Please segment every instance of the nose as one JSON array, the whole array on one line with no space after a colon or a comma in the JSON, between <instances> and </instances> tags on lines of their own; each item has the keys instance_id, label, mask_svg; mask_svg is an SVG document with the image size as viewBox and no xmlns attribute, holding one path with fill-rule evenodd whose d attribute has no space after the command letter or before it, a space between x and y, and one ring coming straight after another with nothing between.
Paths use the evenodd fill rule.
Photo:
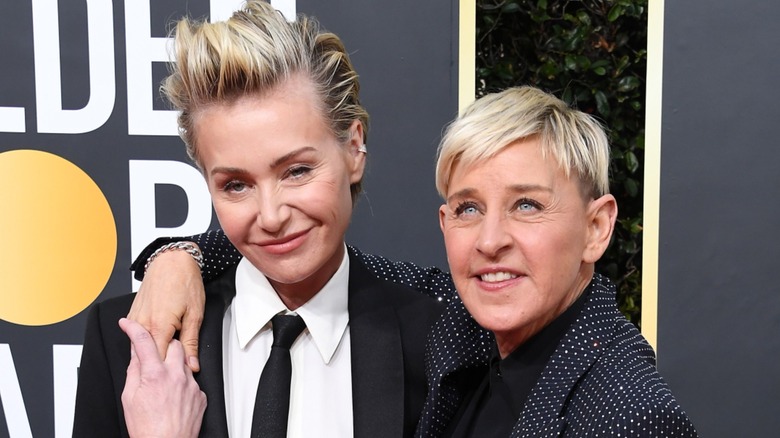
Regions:
<instances>
[{"instance_id":1,"label":"nose","mask_svg":"<svg viewBox=\"0 0 780 438\"><path fill-rule=\"evenodd\" d=\"M507 221L509 219L502 215L494 213L487 213L483 219L480 225L479 233L477 237L476 248L478 252L491 259L494 259L498 257L511 247L512 243L512 238L507 229L508 224Z\"/></svg>"},{"instance_id":2,"label":"nose","mask_svg":"<svg viewBox=\"0 0 780 438\"><path fill-rule=\"evenodd\" d=\"M256 220L257 225L266 232L270 234L274 234L283 231L291 216L290 208L284 200L283 194L276 190L271 189L267 190L258 190L258 210Z\"/></svg>"}]
</instances>

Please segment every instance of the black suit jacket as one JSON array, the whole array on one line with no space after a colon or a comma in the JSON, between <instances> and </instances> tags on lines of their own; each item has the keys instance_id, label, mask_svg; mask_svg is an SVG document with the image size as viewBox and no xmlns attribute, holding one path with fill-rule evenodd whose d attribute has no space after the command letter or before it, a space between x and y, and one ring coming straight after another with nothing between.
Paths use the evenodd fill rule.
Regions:
<instances>
[{"instance_id":1,"label":"black suit jacket","mask_svg":"<svg viewBox=\"0 0 780 438\"><path fill-rule=\"evenodd\" d=\"M369 272L350 248L349 301L348 306L351 343L354 437L396 437L413 435L426 395L424 356L426 334L442 310L437 302L412 289L379 279ZM74 424L74 437L103 437L128 436L120 400L129 361L129 341L116 322L129 311L133 295L107 300L94 306L89 315L79 376ZM222 363L222 322L225 310L235 295L234 268L207 283L206 309L200 335L199 358L202 370L195 378L209 400L200 435L206 437L227 436Z\"/></svg>"},{"instance_id":2,"label":"black suit jacket","mask_svg":"<svg viewBox=\"0 0 780 438\"><path fill-rule=\"evenodd\" d=\"M615 286L605 277L596 273L587 290L586 302L580 314L561 340L532 391L511 433L511 438L620 436L629 437L697 437L695 429L655 367L655 357L652 349L634 325L619 312L615 299ZM446 430L455 421L454 414L474 385L481 382L490 352L483 346L492 344L492 338L473 321L460 300L455 299L432 329L429 341L438 348L427 359L430 390L417 434L423 437L446 436Z\"/></svg>"}]
</instances>

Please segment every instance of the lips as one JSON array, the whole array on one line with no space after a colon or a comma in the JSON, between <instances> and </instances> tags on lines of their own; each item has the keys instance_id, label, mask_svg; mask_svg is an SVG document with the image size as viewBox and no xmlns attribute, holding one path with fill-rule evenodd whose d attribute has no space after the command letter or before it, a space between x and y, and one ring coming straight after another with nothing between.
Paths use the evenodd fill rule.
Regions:
<instances>
[{"instance_id":1,"label":"lips","mask_svg":"<svg viewBox=\"0 0 780 438\"><path fill-rule=\"evenodd\" d=\"M276 255L281 255L293 251L303 245L308 235L309 230L305 230L300 232L289 234L281 238L267 240L257 243L257 245L267 252Z\"/></svg>"}]
</instances>

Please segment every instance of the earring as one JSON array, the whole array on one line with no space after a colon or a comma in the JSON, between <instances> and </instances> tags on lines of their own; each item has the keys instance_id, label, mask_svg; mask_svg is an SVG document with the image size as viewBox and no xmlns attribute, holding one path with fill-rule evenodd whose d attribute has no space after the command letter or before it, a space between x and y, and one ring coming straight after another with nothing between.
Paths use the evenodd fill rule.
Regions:
<instances>
[{"instance_id":1,"label":"earring","mask_svg":"<svg viewBox=\"0 0 780 438\"><path fill-rule=\"evenodd\" d=\"M358 152L367 153L367 149L365 144L361 144L358 148Z\"/></svg>"}]
</instances>

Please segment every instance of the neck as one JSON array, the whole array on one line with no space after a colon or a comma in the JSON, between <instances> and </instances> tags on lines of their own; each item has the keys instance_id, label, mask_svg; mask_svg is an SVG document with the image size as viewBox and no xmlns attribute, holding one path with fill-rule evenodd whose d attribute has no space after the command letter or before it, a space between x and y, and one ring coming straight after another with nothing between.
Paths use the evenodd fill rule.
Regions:
<instances>
[{"instance_id":1,"label":"neck","mask_svg":"<svg viewBox=\"0 0 780 438\"><path fill-rule=\"evenodd\" d=\"M344 245L340 245L336 255L330 259L328 263L317 271L299 282L286 284L275 281L269 278L268 280L281 300L290 311L294 310L303 305L316 295L330 280L337 271L341 264L345 253Z\"/></svg>"}]
</instances>

